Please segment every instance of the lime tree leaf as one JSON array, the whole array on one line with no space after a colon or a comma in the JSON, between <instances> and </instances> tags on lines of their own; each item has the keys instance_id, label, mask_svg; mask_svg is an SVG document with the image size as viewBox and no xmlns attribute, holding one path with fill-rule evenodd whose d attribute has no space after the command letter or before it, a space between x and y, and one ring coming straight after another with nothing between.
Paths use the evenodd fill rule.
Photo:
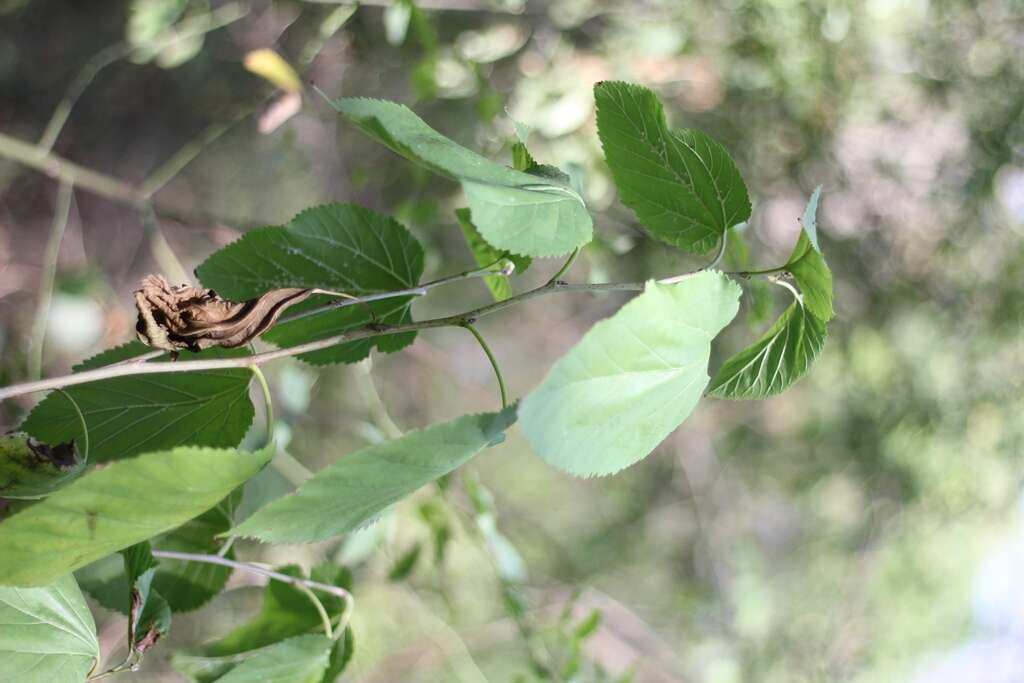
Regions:
<instances>
[{"instance_id":1,"label":"lime tree leaf","mask_svg":"<svg viewBox=\"0 0 1024 683\"><path fill-rule=\"evenodd\" d=\"M547 462L576 476L607 475L643 459L693 411L706 386L711 341L738 311L739 286L720 273L708 271L692 275L675 284L648 283L644 292L608 319L597 323L574 348L556 363L541 384L524 399L519 414L523 431L536 452Z\"/></svg>"},{"instance_id":2,"label":"lime tree leaf","mask_svg":"<svg viewBox=\"0 0 1024 683\"><path fill-rule=\"evenodd\" d=\"M719 398L732 399L758 399L780 393L797 381L805 374L823 347L826 337L825 323L797 301L793 303L764 335L753 345L726 360L717 372L711 382L708 394Z\"/></svg>"},{"instance_id":3,"label":"lime tree leaf","mask_svg":"<svg viewBox=\"0 0 1024 683\"><path fill-rule=\"evenodd\" d=\"M157 566L152 585L167 602L173 612L190 611L202 606L223 589L231 573L231 568L205 563L167 559L162 559ZM242 488L240 487L216 506L168 533L155 539L154 543L159 549L201 554L217 554L224 542L214 537L233 526L235 509L240 501ZM123 563L118 555L109 555L76 571L75 575L82 589L105 608L127 615L129 607L128 590ZM225 555L231 560L235 556L231 548Z\"/></svg>"},{"instance_id":4,"label":"lime tree leaf","mask_svg":"<svg viewBox=\"0 0 1024 683\"><path fill-rule=\"evenodd\" d=\"M41 586L111 553L175 528L212 507L266 464L272 455L272 447L251 454L243 451L192 447L181 447L168 451L158 451L111 463L106 467L93 470L66 487L0 522L0 585Z\"/></svg>"},{"instance_id":5,"label":"lime tree leaf","mask_svg":"<svg viewBox=\"0 0 1024 683\"><path fill-rule=\"evenodd\" d=\"M249 658L253 657L259 651L253 651L245 654L219 657L212 657L181 652L175 652L170 659L174 669L192 683L212 683Z\"/></svg>"},{"instance_id":6,"label":"lime tree leaf","mask_svg":"<svg viewBox=\"0 0 1024 683\"><path fill-rule=\"evenodd\" d=\"M501 165L461 146L434 130L408 108L392 102L361 98L341 98L333 103L336 109L366 134L404 157L437 173L457 180L461 183L476 225L484 239L495 248L527 256L543 257L563 255L589 242L592 237L592 220L579 194L566 185L552 179L539 177Z\"/></svg>"},{"instance_id":7,"label":"lime tree leaf","mask_svg":"<svg viewBox=\"0 0 1024 683\"><path fill-rule=\"evenodd\" d=\"M304 634L316 629L322 629L322 619L307 595L294 586L278 581L270 581L264 589L264 597L260 612L250 621L238 627L221 639L203 648L203 656L222 657L254 650L293 636ZM331 563L324 563L314 568L310 578L320 582L351 590L351 573L347 569ZM318 595L329 617L333 619L341 614L344 607L343 601L337 597L320 592ZM303 577L302 571L298 566L290 565L275 570L288 576Z\"/></svg>"},{"instance_id":8,"label":"lime tree leaf","mask_svg":"<svg viewBox=\"0 0 1024 683\"><path fill-rule=\"evenodd\" d=\"M323 635L311 634L293 637L270 646L246 659L223 676L215 680L219 683L319 683L328 667L330 652L335 642Z\"/></svg>"},{"instance_id":9,"label":"lime tree leaf","mask_svg":"<svg viewBox=\"0 0 1024 683\"><path fill-rule=\"evenodd\" d=\"M39 442L23 433L14 433L0 437L0 497L10 499L32 499L44 497L72 481L83 472L85 465L72 442L52 446Z\"/></svg>"},{"instance_id":10,"label":"lime tree leaf","mask_svg":"<svg viewBox=\"0 0 1024 683\"><path fill-rule=\"evenodd\" d=\"M473 224L470 210L464 208L456 210L456 216L468 245L478 265L482 267L487 267L503 259L509 259L515 266L514 274L519 274L527 269L533 260L529 257L518 256L508 252L495 249L484 240ZM497 275L483 278L495 301L502 301L513 295L512 287L507 276Z\"/></svg>"},{"instance_id":11,"label":"lime tree leaf","mask_svg":"<svg viewBox=\"0 0 1024 683\"><path fill-rule=\"evenodd\" d=\"M123 557L129 592L128 598L130 607L129 613L128 638L129 650L141 656L169 631L171 622L171 610L167 603L152 586L157 565L148 542L141 542L120 552Z\"/></svg>"},{"instance_id":12,"label":"lime tree leaf","mask_svg":"<svg viewBox=\"0 0 1024 683\"><path fill-rule=\"evenodd\" d=\"M232 571L229 567L199 562L161 559L153 580L153 586L167 601L173 612L190 611L202 606L223 589ZM153 542L159 549L197 554L218 554L224 541L215 537L231 528L234 523L234 512L240 502L242 491L240 487L214 507ZM230 559L234 558L233 548L224 555Z\"/></svg>"},{"instance_id":13,"label":"lime tree leaf","mask_svg":"<svg viewBox=\"0 0 1024 683\"><path fill-rule=\"evenodd\" d=\"M252 375L248 369L223 369L183 373L163 373L117 377L65 388L81 410L88 428L89 463L99 463L126 458L142 452L167 449L182 445L234 447L241 441L252 422L254 411L248 390ZM81 421L73 404L61 392L52 392L31 411L20 428L38 439L51 444L72 441L84 445ZM76 371L95 369L152 351L141 343L133 343L106 351L76 367ZM249 354L245 349L211 349L201 353L181 352L181 360L239 357Z\"/></svg>"},{"instance_id":14,"label":"lime tree leaf","mask_svg":"<svg viewBox=\"0 0 1024 683\"><path fill-rule=\"evenodd\" d=\"M464 416L453 421L410 432L400 438L363 449L318 472L294 493L276 500L258 511L229 533L233 535L250 537L273 543L311 542L354 530L374 520L382 511L426 484L454 470L483 449L502 441L505 431L515 420L515 409L509 408L501 412Z\"/></svg>"},{"instance_id":15,"label":"lime tree leaf","mask_svg":"<svg viewBox=\"0 0 1024 683\"><path fill-rule=\"evenodd\" d=\"M34 588L0 587L0 680L22 683L82 683L100 656L94 620L73 577L65 575L42 587Z\"/></svg>"},{"instance_id":16,"label":"lime tree leaf","mask_svg":"<svg viewBox=\"0 0 1024 683\"><path fill-rule=\"evenodd\" d=\"M253 230L212 255L195 270L203 284L229 300L247 300L273 289L287 287L320 288L356 296L400 290L417 286L423 270L423 251L416 239L398 222L387 216L350 204L329 204L308 209L299 214L285 227L267 227ZM315 296L289 310L288 315L262 338L283 347L320 339L362 327L373 321L395 325L411 322L409 311L412 298L395 298L357 306L349 306L288 322L287 319L338 300L322 296ZM416 333L404 333L363 340L300 356L304 360L316 364L358 361L366 357L374 346L383 352L397 351L413 342Z\"/></svg>"},{"instance_id":17,"label":"lime tree leaf","mask_svg":"<svg viewBox=\"0 0 1024 683\"><path fill-rule=\"evenodd\" d=\"M785 269L791 273L800 289L804 304L811 313L824 322L831 320L834 316L833 305L833 282L832 275L817 245L817 230L816 213L821 189L820 185L813 193L801 220L802 230L797 243Z\"/></svg>"},{"instance_id":18,"label":"lime tree leaf","mask_svg":"<svg viewBox=\"0 0 1024 683\"><path fill-rule=\"evenodd\" d=\"M727 228L747 220L750 215L750 203L745 185L733 160L721 145L703 133L691 129L669 130L662 105L655 94L647 88L627 83L604 81L595 86L598 131L608 163L623 203L633 209L640 221L657 239L694 253L705 253L717 244Z\"/></svg>"}]
</instances>

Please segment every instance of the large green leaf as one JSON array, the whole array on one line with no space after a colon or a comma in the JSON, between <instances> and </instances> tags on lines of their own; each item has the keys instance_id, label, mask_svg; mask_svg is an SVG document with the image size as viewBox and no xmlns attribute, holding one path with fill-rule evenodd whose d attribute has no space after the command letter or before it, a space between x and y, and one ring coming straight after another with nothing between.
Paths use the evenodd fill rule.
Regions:
<instances>
[{"instance_id":1,"label":"large green leaf","mask_svg":"<svg viewBox=\"0 0 1024 683\"><path fill-rule=\"evenodd\" d=\"M212 507L267 463L274 452L271 446L255 453L224 449L180 447L169 451L158 451L115 462L90 472L56 493L0 522L0 585L44 585L76 569L116 551L177 527Z\"/></svg>"},{"instance_id":2,"label":"large green leaf","mask_svg":"<svg viewBox=\"0 0 1024 683\"><path fill-rule=\"evenodd\" d=\"M833 283L832 274L817 245L817 228L816 213L821 190L820 185L811 196L801 220L802 231L792 254L785 268L791 273L800 289L803 302L809 311L822 321L827 322L834 316L833 305Z\"/></svg>"},{"instance_id":3,"label":"large green leaf","mask_svg":"<svg viewBox=\"0 0 1024 683\"><path fill-rule=\"evenodd\" d=\"M118 377L65 388L83 412L88 429L89 463L98 463L121 459L147 451L167 449L182 445L234 447L241 441L252 422L254 411L248 390L252 375L248 369L225 369L182 373L164 373ZM81 448L85 442L78 413L64 393L52 392L34 408L22 425L22 429L42 441L53 444L74 440ZM76 371L90 370L134 357L151 350L142 343L134 342L102 353L75 367ZM211 349L198 354L182 351L181 360L189 360L245 356L246 350Z\"/></svg>"},{"instance_id":4,"label":"large green leaf","mask_svg":"<svg viewBox=\"0 0 1024 683\"><path fill-rule=\"evenodd\" d=\"M825 324L798 302L794 302L762 337L753 345L726 360L716 373L708 391L709 395L729 399L757 399L780 393L801 378L807 371L824 345L826 334Z\"/></svg>"},{"instance_id":5,"label":"large green leaf","mask_svg":"<svg viewBox=\"0 0 1024 683\"><path fill-rule=\"evenodd\" d=\"M532 261L530 257L517 256L509 252L496 249L484 240L472 221L470 209L456 209L456 216L468 245L478 265L482 267L487 267L502 259L509 259L515 266L514 274L520 274L528 268ZM502 301L510 297L513 292L509 277L501 275L484 277L484 281L495 301Z\"/></svg>"},{"instance_id":6,"label":"large green leaf","mask_svg":"<svg viewBox=\"0 0 1024 683\"><path fill-rule=\"evenodd\" d=\"M306 633L314 629L322 629L322 620L317 610L307 595L292 585L272 580L266 586L261 610L252 620L238 627L219 640L204 647L203 655L216 657L232 655L257 649L290 637ZM331 563L324 563L314 568L310 578L319 582L351 590L351 574L347 569ZM339 615L344 607L342 599L320 592L318 596L329 617L333 619ZM290 565L276 570L281 573L298 577L304 576L299 566Z\"/></svg>"},{"instance_id":7,"label":"large green leaf","mask_svg":"<svg viewBox=\"0 0 1024 683\"><path fill-rule=\"evenodd\" d=\"M567 185L550 178L539 177L501 165L463 147L434 130L408 108L392 102L361 98L343 98L334 102L335 108L365 133L401 155L435 172L457 180L462 184L476 225L484 239L496 248L518 254L541 257L563 255L589 242L592 237L592 220L579 194Z\"/></svg>"},{"instance_id":8,"label":"large green leaf","mask_svg":"<svg viewBox=\"0 0 1024 683\"><path fill-rule=\"evenodd\" d=\"M201 281L227 299L244 300L281 287L311 287L362 295L406 289L417 285L423 270L423 251L418 242L402 225L389 217L351 204L331 204L311 208L299 214L285 227L266 227L251 231L235 242L212 254L196 271ZM364 326L375 319L380 323L397 324L410 322L409 308L412 298L399 298L352 306L288 322L287 318L323 306L333 300L324 296L315 296L289 310L285 319L264 335L264 339L279 346L290 346L335 335ZM396 351L411 343L416 333L403 333L345 344L299 357L315 364L358 361L366 357L374 346L384 352Z\"/></svg>"},{"instance_id":9,"label":"large green leaf","mask_svg":"<svg viewBox=\"0 0 1024 683\"><path fill-rule=\"evenodd\" d=\"M515 409L509 408L501 412L466 416L419 431L410 432L398 439L369 447L343 458L306 481L296 492L274 501L258 511L231 532L235 535L252 537L269 542L310 542L351 531L373 520L388 507L428 483L452 471L483 449L500 442L506 428L515 421Z\"/></svg>"},{"instance_id":10,"label":"large green leaf","mask_svg":"<svg viewBox=\"0 0 1024 683\"><path fill-rule=\"evenodd\" d=\"M646 290L608 319L597 323L574 348L556 363L541 384L523 400L519 413L524 433L535 450L549 463L580 477L611 474L644 458L689 415L699 400L708 381L707 370L711 341L738 311L739 287L719 272L701 272L674 284L648 283Z\"/></svg>"},{"instance_id":11,"label":"large green leaf","mask_svg":"<svg viewBox=\"0 0 1024 683\"><path fill-rule=\"evenodd\" d=\"M622 202L634 210L643 225L658 239L691 252L704 253L718 243L727 228L747 220L750 215L750 203L745 185L732 159L721 145L700 131L688 129L669 130L661 103L652 91L638 85L606 81L595 85L598 130L608 164L620 193Z\"/></svg>"},{"instance_id":12,"label":"large green leaf","mask_svg":"<svg viewBox=\"0 0 1024 683\"><path fill-rule=\"evenodd\" d=\"M223 676L217 679L218 683L320 683L328 664L334 641L323 635L312 634L293 637L270 646L246 659Z\"/></svg>"},{"instance_id":13,"label":"large green leaf","mask_svg":"<svg viewBox=\"0 0 1024 683\"><path fill-rule=\"evenodd\" d=\"M100 656L94 620L73 577L66 574L43 587L33 588L0 587L0 680L22 683L82 683Z\"/></svg>"}]
</instances>

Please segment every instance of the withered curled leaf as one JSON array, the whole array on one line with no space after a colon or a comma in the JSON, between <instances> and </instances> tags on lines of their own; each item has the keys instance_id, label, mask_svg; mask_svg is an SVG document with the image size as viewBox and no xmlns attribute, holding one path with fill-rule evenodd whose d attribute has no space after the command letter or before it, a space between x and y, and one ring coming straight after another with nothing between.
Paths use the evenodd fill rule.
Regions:
<instances>
[{"instance_id":1,"label":"withered curled leaf","mask_svg":"<svg viewBox=\"0 0 1024 683\"><path fill-rule=\"evenodd\" d=\"M35 499L44 497L78 477L84 469L85 463L79 455L73 442L50 446L22 433L9 433L0 437L0 497L12 499Z\"/></svg>"},{"instance_id":2,"label":"withered curled leaf","mask_svg":"<svg viewBox=\"0 0 1024 683\"><path fill-rule=\"evenodd\" d=\"M242 302L225 301L211 289L194 288L186 285L171 286L163 276L150 275L145 277L135 295L138 318L136 329L138 339L149 346L174 352L184 350L196 352L216 346L231 348L243 345L272 327L283 311L317 293L327 293L322 290L307 288L283 288L270 291L259 297Z\"/></svg>"}]
</instances>

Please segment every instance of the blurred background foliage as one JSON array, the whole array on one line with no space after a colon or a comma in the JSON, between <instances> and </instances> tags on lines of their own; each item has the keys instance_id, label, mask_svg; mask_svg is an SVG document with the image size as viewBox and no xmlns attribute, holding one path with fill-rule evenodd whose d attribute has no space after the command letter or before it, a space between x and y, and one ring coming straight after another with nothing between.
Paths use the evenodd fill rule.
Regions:
<instances>
[{"instance_id":1,"label":"blurred background foliage","mask_svg":"<svg viewBox=\"0 0 1024 683\"><path fill-rule=\"evenodd\" d=\"M837 318L824 353L809 377L784 396L752 404L709 400L648 459L613 478L577 481L542 464L514 431L507 445L478 459L441 494L427 490L379 524L342 542L298 547L239 546L240 556L279 563L336 557L356 568L356 656L347 677L354 681L533 681L548 667L552 680L694 681L1018 681L1024 679L1024 520L1021 509L1024 390L1024 4L1018 0L747 0L709 1L483 0L376 1L353 8L331 2L164 0L83 3L66 0L0 1L0 132L31 143L41 139L62 97L86 74L84 90L52 146L56 154L136 186L184 148L188 163L154 194L152 212L76 189L59 255L42 365L44 374L64 373L74 361L130 337L134 319L130 293L143 273L162 270L175 279L248 227L280 223L309 204L349 200L391 213L411 227L428 250L428 277L472 266L452 212L461 202L454 184L423 173L343 125L312 90L283 124L281 96L241 64L249 51L271 47L325 93L379 97L408 103L440 131L495 158L507 159L517 123L529 128L533 156L581 174L598 235L570 277L616 281L678 272L696 263L644 237L616 198L594 128L592 84L610 78L638 81L659 91L675 124L701 128L720 140L737 159L755 204L744 233L754 267L781 264L798 233L797 217L814 185L824 184L820 234L836 283ZM287 453L313 470L370 441L497 403L490 370L471 337L458 329L425 333L404 353L318 373L294 361L271 367ZM58 195L54 180L0 157L0 381L18 381L31 372L32 327ZM517 396L538 383L552 362L623 298L586 296L526 304L481 323ZM219 634L256 608L258 589L236 576L230 590L197 614L176 620L170 645L187 647ZM487 300L482 283L450 287L417 303L418 316L458 311ZM723 345L736 350L783 302L747 297L749 325L734 324ZM145 680L173 680L166 643L147 658ZM105 651L114 658L124 620L98 610ZM287 479L271 470L250 486L252 498L289 491ZM539 262L514 285L543 281L557 265ZM31 403L4 405L4 424L13 426Z\"/></svg>"}]
</instances>

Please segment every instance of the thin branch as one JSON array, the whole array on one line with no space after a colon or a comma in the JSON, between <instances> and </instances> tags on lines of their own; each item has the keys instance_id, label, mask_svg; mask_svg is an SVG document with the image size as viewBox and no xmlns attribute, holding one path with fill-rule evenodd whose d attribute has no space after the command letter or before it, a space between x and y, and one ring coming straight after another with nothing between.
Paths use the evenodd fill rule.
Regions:
<instances>
[{"instance_id":1,"label":"thin branch","mask_svg":"<svg viewBox=\"0 0 1024 683\"><path fill-rule=\"evenodd\" d=\"M568 258L555 274L548 280L549 284L558 281L562 275L568 271L574 263L580 252L580 248L578 247L572 251Z\"/></svg>"},{"instance_id":2,"label":"thin branch","mask_svg":"<svg viewBox=\"0 0 1024 683\"><path fill-rule=\"evenodd\" d=\"M493 369L498 383L502 408L503 409L507 408L508 404L506 385L501 371L497 361L489 346L483 337L475 327L470 322L466 322L463 327L472 333L481 347L488 359Z\"/></svg>"},{"instance_id":3,"label":"thin branch","mask_svg":"<svg viewBox=\"0 0 1024 683\"><path fill-rule=\"evenodd\" d=\"M114 377L175 372L192 372L202 370L247 368L251 365L262 365L279 359L325 349L343 343L386 335L445 327L462 327L468 322L497 312L536 297L562 292L599 291L644 291L645 282L626 283L567 284L552 283L461 314L398 325L371 323L365 327L319 340L244 357L186 361L171 363L138 363L108 366L60 377L8 386L0 390L0 400L29 393L76 385Z\"/></svg>"},{"instance_id":4,"label":"thin branch","mask_svg":"<svg viewBox=\"0 0 1024 683\"><path fill-rule=\"evenodd\" d=\"M31 379L39 379L41 375L43 348L59 255L70 211L73 195L73 184L67 181L60 181L56 207L50 232L44 255L42 273L40 277L38 301L32 327L28 365L28 374Z\"/></svg>"}]
</instances>

